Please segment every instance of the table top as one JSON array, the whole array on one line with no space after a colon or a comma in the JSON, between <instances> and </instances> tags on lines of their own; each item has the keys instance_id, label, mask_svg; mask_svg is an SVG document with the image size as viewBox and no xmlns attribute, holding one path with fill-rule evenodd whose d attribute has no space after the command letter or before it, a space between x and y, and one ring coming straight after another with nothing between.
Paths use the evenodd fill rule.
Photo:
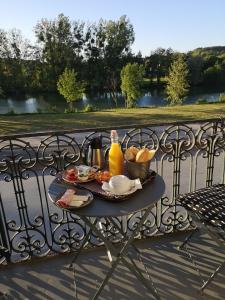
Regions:
<instances>
[{"instance_id":1,"label":"table top","mask_svg":"<svg viewBox=\"0 0 225 300\"><path fill-rule=\"evenodd\" d=\"M139 211L149 208L151 206L153 207L156 202L160 200L164 193L165 189L165 185L164 181L161 176L157 174L153 180L143 186L143 189L137 191L126 199L123 199L123 201L117 202L109 201L105 199L98 196L94 195L94 199L91 204L85 207L71 209L61 208L75 214L79 216L96 217L105 217L122 216L132 214ZM58 198L59 194L63 194L71 185L63 183L56 179L55 178L51 184L50 183L48 194L50 199L54 204Z\"/></svg>"}]
</instances>

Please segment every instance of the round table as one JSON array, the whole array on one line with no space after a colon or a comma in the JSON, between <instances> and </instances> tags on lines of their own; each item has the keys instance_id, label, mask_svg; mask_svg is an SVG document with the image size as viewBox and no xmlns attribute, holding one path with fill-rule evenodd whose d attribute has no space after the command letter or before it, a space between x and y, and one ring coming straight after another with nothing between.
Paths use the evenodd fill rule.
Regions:
<instances>
[{"instance_id":1,"label":"round table","mask_svg":"<svg viewBox=\"0 0 225 300\"><path fill-rule=\"evenodd\" d=\"M137 251L139 251L136 246L132 244L135 238L140 232L151 210L164 194L165 188L165 183L161 176L156 174L155 178L151 181L145 184L142 189L137 191L133 194L119 202L117 201L108 201L104 198L94 195L94 199L88 206L80 208L71 209L61 208L79 216L82 221L89 227L89 231L85 237L80 248L77 252L71 264L72 266L74 264L76 259L88 241L91 234L93 233L99 237L104 243L107 249L107 252L111 266L105 278L91 300L96 300L112 275L118 264L121 262L134 273L139 280L148 288L155 298L159 300L161 299L151 279L147 280L142 274L140 269L129 254L129 247L132 246ZM113 217L119 217L133 214L142 211L140 215L139 221L134 231L127 236L114 220ZM65 191L73 185L62 182L59 178L55 178L50 185L48 193L50 200L57 205L56 202ZM101 222L101 218L104 218L113 224L118 230L123 237L121 247L112 243L103 229ZM85 189L85 183L81 186Z\"/></svg>"},{"instance_id":2,"label":"round table","mask_svg":"<svg viewBox=\"0 0 225 300\"><path fill-rule=\"evenodd\" d=\"M109 217L129 215L147 208L150 206L152 207L159 200L160 200L165 190L165 185L164 181L160 175L156 174L155 178L151 181L143 186L143 189L135 192L135 193L120 201L108 201L104 198L99 197L94 195L94 199L91 204L83 208L67 209L68 211L80 216L93 217ZM50 185L48 193L50 199L54 204L58 199L60 194L61 195L71 186L76 187L70 184L64 183L56 178ZM81 186L85 189L85 183Z\"/></svg>"}]
</instances>

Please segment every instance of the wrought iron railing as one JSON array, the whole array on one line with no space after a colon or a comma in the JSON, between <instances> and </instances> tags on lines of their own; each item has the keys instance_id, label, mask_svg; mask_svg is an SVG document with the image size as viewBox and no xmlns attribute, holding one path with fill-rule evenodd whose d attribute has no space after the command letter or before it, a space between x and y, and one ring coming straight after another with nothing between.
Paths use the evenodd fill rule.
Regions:
<instances>
[{"instance_id":1,"label":"wrought iron railing","mask_svg":"<svg viewBox=\"0 0 225 300\"><path fill-rule=\"evenodd\" d=\"M57 172L72 164L77 164L85 159L90 140L96 136L101 135L106 155L110 141L110 128L77 130L5 136L0 136L0 264L21 260L25 260L34 256L44 256L54 253L67 252L78 248L85 235L87 230L85 226L77 216L59 210L49 202L47 193L49 184ZM225 130L223 120L206 120L202 121L156 125L118 127L123 149L133 144L140 146L146 146L153 149L157 149L157 154L150 167L163 176L166 183L166 190L164 198L156 205L149 216L148 221L142 229L142 236L148 236L180 230L186 230L190 224L187 213L175 200L176 196L180 193L194 190L199 187L208 186L213 183L224 182L225 164L224 152L225 142L224 136ZM115 220L126 232L134 229L139 219L140 214L136 214ZM119 234L115 227L105 222L105 229L114 241L119 240ZM94 235L90 237L89 245L97 245L101 243Z\"/></svg>"}]
</instances>

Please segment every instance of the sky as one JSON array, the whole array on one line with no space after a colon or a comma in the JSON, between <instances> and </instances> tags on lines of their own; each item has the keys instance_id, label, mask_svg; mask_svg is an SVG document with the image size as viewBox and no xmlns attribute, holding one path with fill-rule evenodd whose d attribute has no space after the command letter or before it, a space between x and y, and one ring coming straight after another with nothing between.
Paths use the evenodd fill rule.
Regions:
<instances>
[{"instance_id":1,"label":"sky","mask_svg":"<svg viewBox=\"0 0 225 300\"><path fill-rule=\"evenodd\" d=\"M34 26L43 18L52 19L56 18L58 14L62 13L70 18L70 20L79 20L92 22L96 22L101 18L109 20L116 20L122 15L127 15L134 27L135 35L135 41L131 49L136 53L140 50L143 55L149 55L149 53L159 47L167 48L171 47L173 50L185 52L200 47L225 45L225 0L121 0L0 0L0 29L8 30L14 28L20 29L25 37L34 42L35 38L33 30Z\"/></svg>"}]
</instances>

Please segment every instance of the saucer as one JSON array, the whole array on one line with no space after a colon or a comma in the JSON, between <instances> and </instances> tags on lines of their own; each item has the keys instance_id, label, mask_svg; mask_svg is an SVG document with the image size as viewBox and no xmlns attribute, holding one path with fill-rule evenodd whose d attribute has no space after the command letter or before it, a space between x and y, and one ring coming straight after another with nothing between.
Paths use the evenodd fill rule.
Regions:
<instances>
[{"instance_id":1,"label":"saucer","mask_svg":"<svg viewBox=\"0 0 225 300\"><path fill-rule=\"evenodd\" d=\"M122 196L129 195L135 192L139 189L141 189L136 186L132 187L131 189L126 192L122 193L114 192L116 191L111 190L107 184L103 183L102 187L102 191L103 190L112 196Z\"/></svg>"}]
</instances>

